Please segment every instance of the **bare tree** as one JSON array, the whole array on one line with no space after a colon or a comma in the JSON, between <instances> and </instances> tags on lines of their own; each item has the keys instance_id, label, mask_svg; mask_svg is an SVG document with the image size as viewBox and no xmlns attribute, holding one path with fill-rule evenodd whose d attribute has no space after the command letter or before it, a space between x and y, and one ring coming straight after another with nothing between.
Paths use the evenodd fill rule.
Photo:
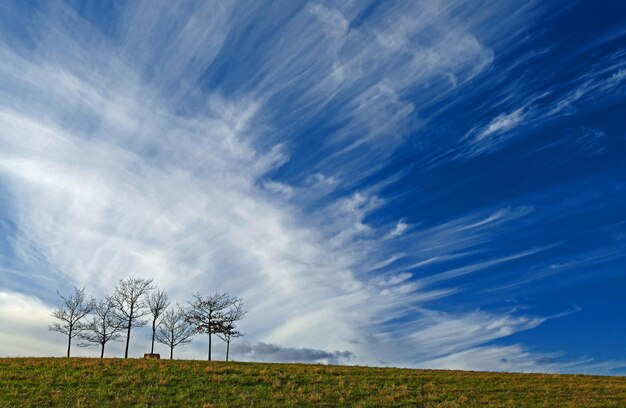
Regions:
<instances>
[{"instance_id":1,"label":"bare tree","mask_svg":"<svg viewBox=\"0 0 626 408\"><path fill-rule=\"evenodd\" d=\"M212 335L220 331L223 320L224 311L232 304L234 299L227 293L215 292L203 298L199 293L193 295L194 300L188 303L190 307L187 314L187 321L194 326L196 333L208 333L208 360L211 361Z\"/></svg>"},{"instance_id":2,"label":"bare tree","mask_svg":"<svg viewBox=\"0 0 626 408\"><path fill-rule=\"evenodd\" d=\"M108 295L104 300L96 302L93 312L93 316L82 325L84 331L78 336L86 342L78 345L81 346L88 346L94 344L101 346L100 359L104 356L105 345L110 341L122 341L123 337L119 334L124 330L126 321L122 320L116 313L116 305Z\"/></svg>"},{"instance_id":3,"label":"bare tree","mask_svg":"<svg viewBox=\"0 0 626 408\"><path fill-rule=\"evenodd\" d=\"M170 359L173 359L173 352L175 347L179 345L183 345L191 343L191 338L195 333L195 328L190 322L186 320L186 315L185 311L180 305L176 305L176 308L170 309L165 312L158 326L156 333L156 341L168 346L170 349Z\"/></svg>"},{"instance_id":4,"label":"bare tree","mask_svg":"<svg viewBox=\"0 0 626 408\"><path fill-rule=\"evenodd\" d=\"M146 294L146 303L149 310L152 316L152 336L151 349L150 353L153 354L154 352L154 347L155 337L157 326L157 321L164 311L169 305L167 294L161 290L155 290L157 291Z\"/></svg>"},{"instance_id":5,"label":"bare tree","mask_svg":"<svg viewBox=\"0 0 626 408\"><path fill-rule=\"evenodd\" d=\"M124 280L120 280L111 299L115 305L117 316L126 322L124 328L127 330L125 352L125 358L128 358L128 353L131 330L132 327L142 327L148 322L140 319L150 313L145 302L144 298L147 293L154 288L152 285L153 280L131 277Z\"/></svg>"},{"instance_id":6,"label":"bare tree","mask_svg":"<svg viewBox=\"0 0 626 408\"><path fill-rule=\"evenodd\" d=\"M223 316L223 320L220 329L216 334L227 344L226 353L226 361L229 361L229 349L231 341L236 338L244 336L245 335L237 330L237 322L243 318L247 312L243 310L243 300L239 298L234 298L230 307Z\"/></svg>"},{"instance_id":7,"label":"bare tree","mask_svg":"<svg viewBox=\"0 0 626 408\"><path fill-rule=\"evenodd\" d=\"M94 299L86 299L85 288L79 289L75 286L72 293L66 297L62 295L57 291L62 300L61 304L57 308L53 309L52 316L62 322L55 322L49 326L49 330L68 335L67 357L70 357L71 343L73 338L79 335L83 329L80 323L83 318L93 310L94 306Z\"/></svg>"}]
</instances>

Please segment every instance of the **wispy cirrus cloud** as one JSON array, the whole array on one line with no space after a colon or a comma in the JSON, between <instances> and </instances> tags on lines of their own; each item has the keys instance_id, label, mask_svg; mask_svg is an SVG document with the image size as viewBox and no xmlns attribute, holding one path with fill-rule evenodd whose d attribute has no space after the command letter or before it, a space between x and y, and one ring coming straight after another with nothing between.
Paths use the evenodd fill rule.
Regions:
<instances>
[{"instance_id":1,"label":"wispy cirrus cloud","mask_svg":"<svg viewBox=\"0 0 626 408\"><path fill-rule=\"evenodd\" d=\"M2 181L17 209L15 216L17 238L11 248L21 270L41 269L65 284L87 285L97 296L112 290L115 281L130 274L153 277L179 300L192 288L222 288L243 296L251 306L248 331L250 338L298 348L349 350L363 329L401 303L401 299L388 296L373 304L367 300L381 289L358 274L359 264L382 261L387 254L373 252L382 233L363 220L384 202L373 193L358 191L325 204L310 223L298 219L298 209L266 190L290 197L290 186L266 180L268 174L290 159L280 144L257 146L262 134L256 127L267 113L269 97L285 90L262 85L289 83L283 80L269 83L275 73L290 76L295 66L275 66L253 92L232 98L215 91L204 96L206 103L181 113L176 102L201 97L194 93L194 83L218 55L229 31L229 8L209 3L193 10L191 20L177 12L135 4L119 16L118 41L108 40L65 7L62 18L47 18L54 8L38 16L42 33L33 56L23 56L19 49L4 44L5 57L0 69L0 80L12 88L3 88L4 103L0 105L1 141L5 147L0 166ZM404 87L396 70L374 67L351 86L356 88L348 94L357 102L342 114L354 127L374 136L392 131L370 127L398 122L393 106L401 102L396 92ZM10 289L53 301L54 292L30 293L28 279L12 279ZM347 57L342 63L352 65L373 59L375 51L364 47L362 56ZM364 31L355 30L353 41L363 47ZM404 290L403 297L428 298L427 294ZM160 43L159 48L140 48L146 39ZM187 81L181 88L170 89L180 76ZM79 27L82 37L75 37L69 27ZM307 21L310 8L295 18ZM391 75L387 85L381 85L380 76ZM398 70L409 69L408 63L398 61ZM212 46L197 48L192 44L208 42ZM435 59L429 69L433 75L439 60ZM204 14L212 24L198 24ZM418 26L405 27L409 36ZM440 56L444 65L455 63ZM319 183L335 176L320 176ZM335 35L348 35L342 29ZM402 52L396 47L388 53Z\"/></svg>"},{"instance_id":2,"label":"wispy cirrus cloud","mask_svg":"<svg viewBox=\"0 0 626 408\"><path fill-rule=\"evenodd\" d=\"M553 82L548 85L539 85L540 80L535 80L528 84L528 79L522 77L505 88L505 92L497 93L501 99L496 101L490 106L485 106L484 109L497 109L498 113L489 120L473 126L462 138L462 142L468 146L462 147L463 152L454 157L466 158L497 151L525 133L518 129L524 126L534 129L549 122L560 120L577 112L581 109L593 109L590 105L601 98L620 98L619 90L626 78L625 72L626 59L622 50L609 55L585 72L570 80ZM519 59L525 62L528 56L523 56ZM532 51L532 59L537 57ZM508 106L509 110L501 111Z\"/></svg>"},{"instance_id":3,"label":"wispy cirrus cloud","mask_svg":"<svg viewBox=\"0 0 626 408\"><path fill-rule=\"evenodd\" d=\"M503 135L519 126L523 123L525 116L524 108L519 108L507 114L503 113L493 118L490 122L483 126L479 126L472 129L467 133L465 137L471 139L472 153L475 155L489 150L501 143L503 138L498 136Z\"/></svg>"},{"instance_id":4,"label":"wispy cirrus cloud","mask_svg":"<svg viewBox=\"0 0 626 408\"><path fill-rule=\"evenodd\" d=\"M557 353L536 353L530 352L519 345L511 345L508 346L481 347L470 349L443 357L424 362L424 366L432 368L441 367L457 370L478 370L501 371L564 373L577 373L581 370L590 373L601 374L622 369L626 366L626 362L620 361L603 362L590 359L569 360Z\"/></svg>"}]
</instances>

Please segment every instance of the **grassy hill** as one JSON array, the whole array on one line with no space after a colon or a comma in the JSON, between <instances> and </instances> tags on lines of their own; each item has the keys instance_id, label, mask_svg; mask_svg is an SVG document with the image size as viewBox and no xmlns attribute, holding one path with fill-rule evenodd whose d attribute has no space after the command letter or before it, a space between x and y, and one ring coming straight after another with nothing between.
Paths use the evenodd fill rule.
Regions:
<instances>
[{"instance_id":1,"label":"grassy hill","mask_svg":"<svg viewBox=\"0 0 626 408\"><path fill-rule=\"evenodd\" d=\"M22 359L0 359L0 407L45 407L49 406L80 407L131 406L146 407L305 406L359 406L368 407L391 406L442 407L626 407L626 377L492 373L292 364L231 363L194 361L95 359L26 358Z\"/></svg>"}]
</instances>

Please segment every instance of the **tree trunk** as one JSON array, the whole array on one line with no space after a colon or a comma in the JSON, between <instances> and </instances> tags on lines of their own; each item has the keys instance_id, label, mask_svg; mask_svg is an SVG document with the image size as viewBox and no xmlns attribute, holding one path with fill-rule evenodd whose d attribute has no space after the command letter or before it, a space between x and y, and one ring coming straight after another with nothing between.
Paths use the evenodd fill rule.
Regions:
<instances>
[{"instance_id":1,"label":"tree trunk","mask_svg":"<svg viewBox=\"0 0 626 408\"><path fill-rule=\"evenodd\" d=\"M174 333L174 329L172 329L170 333L171 334L170 341L169 346L170 344L170 358L172 361L173 357L173 350L176 344L174 338L175 338Z\"/></svg>"},{"instance_id":2,"label":"tree trunk","mask_svg":"<svg viewBox=\"0 0 626 408\"><path fill-rule=\"evenodd\" d=\"M67 356L69 359L70 355L71 344L72 334L72 330L71 326L69 332L68 337L68 341Z\"/></svg>"},{"instance_id":3,"label":"tree trunk","mask_svg":"<svg viewBox=\"0 0 626 408\"><path fill-rule=\"evenodd\" d=\"M155 336L156 327L155 325L156 319L153 319L152 328L152 337L151 350L151 354L155 353L154 352L154 348Z\"/></svg>"},{"instance_id":4,"label":"tree trunk","mask_svg":"<svg viewBox=\"0 0 626 408\"><path fill-rule=\"evenodd\" d=\"M209 330L208 336L209 340L208 345L208 361L211 361L211 333Z\"/></svg>"},{"instance_id":5,"label":"tree trunk","mask_svg":"<svg viewBox=\"0 0 626 408\"><path fill-rule=\"evenodd\" d=\"M128 358L129 343L131 330L131 320L129 317L127 332L127 337L125 349L125 359Z\"/></svg>"},{"instance_id":6,"label":"tree trunk","mask_svg":"<svg viewBox=\"0 0 626 408\"><path fill-rule=\"evenodd\" d=\"M226 361L230 360L229 359L229 348L230 340L227 340L227 344L226 357Z\"/></svg>"},{"instance_id":7,"label":"tree trunk","mask_svg":"<svg viewBox=\"0 0 626 408\"><path fill-rule=\"evenodd\" d=\"M104 355L105 343L103 343L101 349L100 359L101 357L102 359Z\"/></svg>"}]
</instances>

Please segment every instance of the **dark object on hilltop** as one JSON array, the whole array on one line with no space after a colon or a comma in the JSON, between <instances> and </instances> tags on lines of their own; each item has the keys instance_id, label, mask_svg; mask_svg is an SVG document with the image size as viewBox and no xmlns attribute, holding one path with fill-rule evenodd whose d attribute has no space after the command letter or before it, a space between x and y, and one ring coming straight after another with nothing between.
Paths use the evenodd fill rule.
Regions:
<instances>
[{"instance_id":1,"label":"dark object on hilltop","mask_svg":"<svg viewBox=\"0 0 626 408\"><path fill-rule=\"evenodd\" d=\"M143 357L145 359L160 359L160 354L158 353L145 353Z\"/></svg>"}]
</instances>

